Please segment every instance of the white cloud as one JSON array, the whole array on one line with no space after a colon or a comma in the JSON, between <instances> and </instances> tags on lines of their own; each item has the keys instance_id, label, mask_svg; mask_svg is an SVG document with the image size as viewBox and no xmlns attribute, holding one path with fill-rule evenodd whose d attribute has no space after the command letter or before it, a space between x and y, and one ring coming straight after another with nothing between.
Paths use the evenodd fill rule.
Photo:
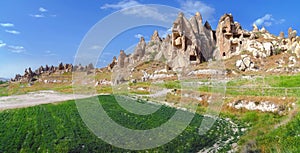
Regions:
<instances>
[{"instance_id":1,"label":"white cloud","mask_svg":"<svg viewBox=\"0 0 300 153\"><path fill-rule=\"evenodd\" d=\"M42 14L36 14L32 15L32 14L29 16L36 18L43 18L46 17Z\"/></svg>"},{"instance_id":2,"label":"white cloud","mask_svg":"<svg viewBox=\"0 0 300 153\"><path fill-rule=\"evenodd\" d=\"M15 30L5 30L5 32L12 34L18 35L19 33L20 35L20 32Z\"/></svg>"},{"instance_id":3,"label":"white cloud","mask_svg":"<svg viewBox=\"0 0 300 153\"><path fill-rule=\"evenodd\" d=\"M54 17L58 16L54 14L49 14L47 9L43 7L41 7L38 9L38 13L34 14L30 14L29 16L36 18L41 18L50 17Z\"/></svg>"},{"instance_id":4,"label":"white cloud","mask_svg":"<svg viewBox=\"0 0 300 153\"><path fill-rule=\"evenodd\" d=\"M283 19L279 19L281 20L278 20L277 19L276 24L281 24L285 22L287 20Z\"/></svg>"},{"instance_id":5,"label":"white cloud","mask_svg":"<svg viewBox=\"0 0 300 153\"><path fill-rule=\"evenodd\" d=\"M137 34L133 36L136 38L139 39L142 37L145 37L141 34Z\"/></svg>"},{"instance_id":6,"label":"white cloud","mask_svg":"<svg viewBox=\"0 0 300 153\"><path fill-rule=\"evenodd\" d=\"M181 0L179 1L180 5L180 8L185 12L191 14L195 14L196 12L200 12L203 18L203 19L208 20L214 21L215 20L214 16L213 16L215 12L215 8L212 7L204 3L205 2L190 0Z\"/></svg>"},{"instance_id":7,"label":"white cloud","mask_svg":"<svg viewBox=\"0 0 300 153\"><path fill-rule=\"evenodd\" d=\"M1 26L4 27L14 27L14 24L10 23L0 23Z\"/></svg>"},{"instance_id":8,"label":"white cloud","mask_svg":"<svg viewBox=\"0 0 300 153\"><path fill-rule=\"evenodd\" d=\"M272 25L272 22L264 22L264 24L267 28L268 27Z\"/></svg>"},{"instance_id":9,"label":"white cloud","mask_svg":"<svg viewBox=\"0 0 300 153\"><path fill-rule=\"evenodd\" d=\"M100 50L104 48L98 45L94 45L89 48L92 50Z\"/></svg>"},{"instance_id":10,"label":"white cloud","mask_svg":"<svg viewBox=\"0 0 300 153\"><path fill-rule=\"evenodd\" d=\"M258 26L264 26L268 27L273 25L273 23L277 24L281 24L285 22L285 19L280 19L278 20L274 18L272 14L265 14L264 16L257 19L252 23L255 24Z\"/></svg>"},{"instance_id":11,"label":"white cloud","mask_svg":"<svg viewBox=\"0 0 300 153\"><path fill-rule=\"evenodd\" d=\"M47 50L43 53L45 53L44 56L56 56L56 54L49 50Z\"/></svg>"},{"instance_id":12,"label":"white cloud","mask_svg":"<svg viewBox=\"0 0 300 153\"><path fill-rule=\"evenodd\" d=\"M141 5L140 3L134 0L123 0L116 4L106 4L101 7L101 9L122 9L130 7L137 5Z\"/></svg>"},{"instance_id":13,"label":"white cloud","mask_svg":"<svg viewBox=\"0 0 300 153\"><path fill-rule=\"evenodd\" d=\"M11 46L7 46L7 47L11 52L16 53L21 53L25 51L25 48L22 46L17 46L9 45Z\"/></svg>"},{"instance_id":14,"label":"white cloud","mask_svg":"<svg viewBox=\"0 0 300 153\"><path fill-rule=\"evenodd\" d=\"M0 42L0 48L1 48L6 46L6 42L5 44L1 39Z\"/></svg>"},{"instance_id":15,"label":"white cloud","mask_svg":"<svg viewBox=\"0 0 300 153\"><path fill-rule=\"evenodd\" d=\"M130 15L134 15L140 17L147 18L151 18L156 20L165 21L169 21L170 17L174 16L172 15L174 14L167 13L163 13L155 7L147 6L142 4L137 1L133 0L123 0L116 4L105 4L100 8L103 9L114 9L119 10L124 9L123 12L123 14ZM132 7L134 6L139 6L137 7ZM163 11L162 9L161 11Z\"/></svg>"},{"instance_id":16,"label":"white cloud","mask_svg":"<svg viewBox=\"0 0 300 153\"><path fill-rule=\"evenodd\" d=\"M47 12L48 10L42 7L40 7L39 10L41 12Z\"/></svg>"}]
</instances>

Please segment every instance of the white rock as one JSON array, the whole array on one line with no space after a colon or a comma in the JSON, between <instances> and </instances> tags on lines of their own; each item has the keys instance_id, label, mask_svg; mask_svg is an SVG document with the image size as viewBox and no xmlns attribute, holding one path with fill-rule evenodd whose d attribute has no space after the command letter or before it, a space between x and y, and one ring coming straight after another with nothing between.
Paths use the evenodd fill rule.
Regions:
<instances>
[{"instance_id":1,"label":"white rock","mask_svg":"<svg viewBox=\"0 0 300 153\"><path fill-rule=\"evenodd\" d=\"M241 67L241 66L243 62L242 60L237 60L236 63L236 67Z\"/></svg>"}]
</instances>

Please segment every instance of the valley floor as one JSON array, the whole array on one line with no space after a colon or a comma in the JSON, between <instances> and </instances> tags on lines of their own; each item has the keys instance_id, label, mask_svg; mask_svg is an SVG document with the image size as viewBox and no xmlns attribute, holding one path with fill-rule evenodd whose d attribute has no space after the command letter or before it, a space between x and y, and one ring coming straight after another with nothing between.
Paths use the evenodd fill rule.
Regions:
<instances>
[{"instance_id":1,"label":"valley floor","mask_svg":"<svg viewBox=\"0 0 300 153\"><path fill-rule=\"evenodd\" d=\"M68 94L64 94L50 90L45 90L43 91L31 92L26 94L20 95L16 95L0 97L0 110L13 109L17 108L21 108L39 105L42 104L56 103L69 100L72 100L76 98L85 98L92 97L89 95L80 95Z\"/></svg>"}]
</instances>

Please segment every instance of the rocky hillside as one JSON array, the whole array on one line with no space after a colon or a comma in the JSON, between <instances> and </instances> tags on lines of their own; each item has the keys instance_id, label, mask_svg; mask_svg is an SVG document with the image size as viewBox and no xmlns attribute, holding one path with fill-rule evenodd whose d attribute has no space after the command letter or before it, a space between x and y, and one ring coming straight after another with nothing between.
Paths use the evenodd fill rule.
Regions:
<instances>
[{"instance_id":1,"label":"rocky hillside","mask_svg":"<svg viewBox=\"0 0 300 153\"><path fill-rule=\"evenodd\" d=\"M37 69L33 71L30 67L27 70L26 68L23 75L19 74L17 74L13 79L12 77L11 82L21 82L25 83L27 82L31 83L36 81L40 82L49 83L70 83L72 82L69 73L70 75L72 71L78 71L87 72L91 73L92 70L94 70L94 65L90 64L86 66L79 65L74 66L71 64L65 64L61 63L57 66L51 66L45 65L47 66L41 66ZM64 76L67 76L64 78L70 78L63 80Z\"/></svg>"},{"instance_id":2,"label":"rocky hillside","mask_svg":"<svg viewBox=\"0 0 300 153\"><path fill-rule=\"evenodd\" d=\"M236 22L231 14L224 14L219 20L217 29L213 30L208 22L203 22L201 14L198 12L188 20L183 13L179 13L177 18L174 22L172 28L172 33L163 38L160 37L156 30L148 43L142 36L133 53L128 55L122 49L118 57L114 57L112 62L106 68L96 69L96 72L101 72L117 74L116 76L112 76L114 83L136 79L143 81L148 80L144 78L157 78L161 79L165 77L171 77L176 72L187 71L186 75L193 71L201 69L201 63L205 63L210 60L224 59L226 65L226 69L229 70L227 74L246 71L257 72L259 71L271 73L286 72L296 73L300 72L300 64L297 62L300 57L300 38L297 34L297 31L290 28L287 33L287 38L282 31L278 37L268 32L264 27L260 29L254 24L251 31L244 30L240 23ZM87 66L74 66L71 64L64 64L60 63L57 67L53 66L42 66L38 69L34 71L29 68L25 70L24 75L17 75L11 80L14 82L31 82L35 81L51 83L57 80L71 82L71 80L53 79L47 79L47 77L54 76L61 76L66 73L73 71L84 71L90 74L94 68L91 64ZM159 68L150 70L152 67L147 67L141 71L136 68L145 64L150 61L156 61L160 64ZM134 75L133 72L140 73L137 78L129 77ZM105 78L104 81L107 81L111 78Z\"/></svg>"},{"instance_id":3,"label":"rocky hillside","mask_svg":"<svg viewBox=\"0 0 300 153\"><path fill-rule=\"evenodd\" d=\"M292 58L300 58L300 37L297 36L297 31L290 28L288 31L288 36L286 39L282 31L278 37L269 33L264 27L260 29L255 25L253 25L253 30L249 31L243 30L240 23L236 22L231 14L226 14L221 17L218 23L217 29L213 30L208 22L203 23L201 15L199 12L188 20L183 13L179 13L177 19L173 22L172 33L165 38L160 38L156 30L147 44L142 36L132 55L127 55L121 50L119 57L114 59L108 69L130 67L140 62L152 60L163 61L175 70L181 69L193 65L205 62L211 59L228 59L235 55L239 55L243 52L247 52L252 54L254 58L265 58L279 54L282 52L289 51L296 56ZM244 70L254 68L254 65L249 64L249 61L244 55L241 60L236 63L240 70Z\"/></svg>"}]
</instances>

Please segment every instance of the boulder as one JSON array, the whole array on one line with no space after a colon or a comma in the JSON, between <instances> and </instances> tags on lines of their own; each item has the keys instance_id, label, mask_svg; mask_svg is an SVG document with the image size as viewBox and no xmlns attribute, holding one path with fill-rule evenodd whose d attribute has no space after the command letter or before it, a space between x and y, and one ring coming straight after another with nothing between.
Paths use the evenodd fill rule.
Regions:
<instances>
[{"instance_id":1,"label":"boulder","mask_svg":"<svg viewBox=\"0 0 300 153\"><path fill-rule=\"evenodd\" d=\"M239 70L244 71L249 70L253 70L255 69L255 65L251 60L251 58L247 55L241 55L242 60L241 58L241 60L237 60L235 64L235 65Z\"/></svg>"}]
</instances>

